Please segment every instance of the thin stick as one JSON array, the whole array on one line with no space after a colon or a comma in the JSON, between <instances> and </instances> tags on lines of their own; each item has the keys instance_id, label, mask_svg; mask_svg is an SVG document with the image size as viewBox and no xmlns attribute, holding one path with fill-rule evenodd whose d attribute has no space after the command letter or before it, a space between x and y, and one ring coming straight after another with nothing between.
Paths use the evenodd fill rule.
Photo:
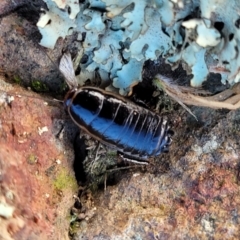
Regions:
<instances>
[{"instance_id":1,"label":"thin stick","mask_svg":"<svg viewBox=\"0 0 240 240\"><path fill-rule=\"evenodd\" d=\"M210 94L206 91L196 89L194 90L190 87L188 88L176 85L173 83L172 79L166 77L161 75L157 75L154 81L154 85L158 87L159 89L163 89L166 93L184 107L187 111L193 115L189 108L185 104L212 108L216 109L220 109L225 108L230 110L234 110L240 108L240 85L236 84L232 89L228 89L220 93L213 96L207 96L203 97L196 94L206 94L204 95Z\"/></svg>"}]
</instances>

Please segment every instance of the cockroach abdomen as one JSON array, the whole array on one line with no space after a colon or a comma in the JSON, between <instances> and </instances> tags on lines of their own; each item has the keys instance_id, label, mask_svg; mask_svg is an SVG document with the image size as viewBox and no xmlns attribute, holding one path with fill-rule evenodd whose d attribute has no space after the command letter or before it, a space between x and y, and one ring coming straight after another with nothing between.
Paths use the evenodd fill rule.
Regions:
<instances>
[{"instance_id":1,"label":"cockroach abdomen","mask_svg":"<svg viewBox=\"0 0 240 240\"><path fill-rule=\"evenodd\" d=\"M149 157L158 155L163 152L167 151L171 141L172 133L166 120L146 109L134 104L122 97L103 90L91 87L82 87L66 97L65 104L71 117L75 123L93 137L103 143L118 150L122 153L139 161L146 161Z\"/></svg>"}]
</instances>

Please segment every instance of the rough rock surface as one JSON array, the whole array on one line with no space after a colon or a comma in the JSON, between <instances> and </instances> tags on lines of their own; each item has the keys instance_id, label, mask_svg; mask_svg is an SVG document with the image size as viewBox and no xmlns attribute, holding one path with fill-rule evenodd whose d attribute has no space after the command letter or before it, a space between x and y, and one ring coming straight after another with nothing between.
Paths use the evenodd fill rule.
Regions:
<instances>
[{"instance_id":1,"label":"rough rock surface","mask_svg":"<svg viewBox=\"0 0 240 240\"><path fill-rule=\"evenodd\" d=\"M240 150L238 141L239 137L239 127L240 111L226 113L197 107L194 111L202 126L198 126L193 118L186 119L185 114L178 119L178 124L174 126L176 134L170 153L159 158L159 161L150 166L144 171L133 170L124 175L118 184L113 186L107 186L106 191L94 195L94 199L95 215L88 221L84 220L80 222L80 229L73 239L199 239L239 239L239 213L240 209L239 178L239 158ZM167 160L170 166L161 173L162 166Z\"/></svg>"},{"instance_id":2,"label":"rough rock surface","mask_svg":"<svg viewBox=\"0 0 240 240\"><path fill-rule=\"evenodd\" d=\"M42 98L35 94L18 87L7 84L0 80L0 174L0 239L68 239L68 233L70 213L70 208L73 203L73 194L77 191L77 186L72 168L73 155L71 151L67 146L65 142L66 134L63 123L68 121L60 103L47 104L46 99ZM9 212L9 208L14 210Z\"/></svg>"}]
</instances>

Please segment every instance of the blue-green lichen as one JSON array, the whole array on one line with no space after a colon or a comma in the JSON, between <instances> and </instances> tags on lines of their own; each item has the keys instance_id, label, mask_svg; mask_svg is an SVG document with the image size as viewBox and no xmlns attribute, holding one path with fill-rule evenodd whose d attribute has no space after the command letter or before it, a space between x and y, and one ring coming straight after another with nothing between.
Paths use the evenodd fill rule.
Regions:
<instances>
[{"instance_id":1,"label":"blue-green lichen","mask_svg":"<svg viewBox=\"0 0 240 240\"><path fill-rule=\"evenodd\" d=\"M81 43L81 55L87 57L87 62L80 63L81 71L78 77L81 79L81 85L86 80L94 77L93 72L97 70L103 80L108 79L112 80L114 87L119 89L120 94L125 95L130 91L132 86L142 80L141 71L146 60L155 60L160 56L175 69L181 62L188 74L193 74L191 81L191 86L200 86L207 77L209 73L219 66L227 70L222 73L222 81L228 80L231 84L240 80L239 66L240 56L238 48L240 39L240 23L239 12L235 9L240 9L240 2L236 1L178 0L90 0L79 3L72 0L60 1L45 0L49 10L42 14L38 24L42 36L41 45L52 48L59 37L65 38L74 31L78 34L78 39ZM220 29L214 25L222 21L224 27Z\"/></svg>"}]
</instances>

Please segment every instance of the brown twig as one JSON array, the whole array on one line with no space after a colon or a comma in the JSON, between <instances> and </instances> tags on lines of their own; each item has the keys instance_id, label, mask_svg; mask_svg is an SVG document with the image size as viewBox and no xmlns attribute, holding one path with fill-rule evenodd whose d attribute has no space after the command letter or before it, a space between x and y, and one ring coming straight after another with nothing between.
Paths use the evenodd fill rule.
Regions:
<instances>
[{"instance_id":1,"label":"brown twig","mask_svg":"<svg viewBox=\"0 0 240 240\"><path fill-rule=\"evenodd\" d=\"M195 89L191 87L187 87L179 86L173 83L172 79L161 75L157 75L154 81L154 85L163 90L171 97L187 110L189 113L193 115L192 111L185 105L190 105L208 107L216 109L221 109L226 108L224 109L234 110L240 108L240 83L235 84L233 88L224 91L218 94L211 96L200 96L200 94L205 95L209 95L209 92L199 89Z\"/></svg>"}]
</instances>

